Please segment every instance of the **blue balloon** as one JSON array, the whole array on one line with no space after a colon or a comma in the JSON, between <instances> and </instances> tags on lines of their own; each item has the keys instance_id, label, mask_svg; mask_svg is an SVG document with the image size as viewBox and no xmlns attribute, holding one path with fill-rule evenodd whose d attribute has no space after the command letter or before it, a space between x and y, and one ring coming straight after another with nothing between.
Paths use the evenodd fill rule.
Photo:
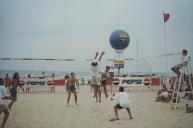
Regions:
<instances>
[{"instance_id":1,"label":"blue balloon","mask_svg":"<svg viewBox=\"0 0 193 128\"><path fill-rule=\"evenodd\" d=\"M117 30L113 32L112 32L110 36L110 43L112 47L116 50L123 50L128 47L130 41L130 37L129 37L128 33L122 30Z\"/></svg>"}]
</instances>

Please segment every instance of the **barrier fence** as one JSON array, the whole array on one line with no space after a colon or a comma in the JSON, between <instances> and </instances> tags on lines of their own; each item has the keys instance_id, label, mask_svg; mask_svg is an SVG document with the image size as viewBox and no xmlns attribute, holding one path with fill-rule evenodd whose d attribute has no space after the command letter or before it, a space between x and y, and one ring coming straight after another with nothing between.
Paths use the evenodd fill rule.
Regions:
<instances>
[{"instance_id":1,"label":"barrier fence","mask_svg":"<svg viewBox=\"0 0 193 128\"><path fill-rule=\"evenodd\" d=\"M27 85L23 86L24 91L20 88L18 88L18 93L45 93L50 92L51 93L55 92L55 86L47 85Z\"/></svg>"}]
</instances>

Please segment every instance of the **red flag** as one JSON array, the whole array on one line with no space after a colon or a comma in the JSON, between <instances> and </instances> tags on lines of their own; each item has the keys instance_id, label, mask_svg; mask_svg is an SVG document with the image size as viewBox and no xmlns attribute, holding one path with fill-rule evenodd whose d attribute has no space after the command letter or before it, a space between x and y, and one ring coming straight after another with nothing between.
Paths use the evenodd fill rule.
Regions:
<instances>
[{"instance_id":1,"label":"red flag","mask_svg":"<svg viewBox=\"0 0 193 128\"><path fill-rule=\"evenodd\" d=\"M164 17L164 23L168 21L170 16L170 14L168 13L163 13Z\"/></svg>"}]
</instances>

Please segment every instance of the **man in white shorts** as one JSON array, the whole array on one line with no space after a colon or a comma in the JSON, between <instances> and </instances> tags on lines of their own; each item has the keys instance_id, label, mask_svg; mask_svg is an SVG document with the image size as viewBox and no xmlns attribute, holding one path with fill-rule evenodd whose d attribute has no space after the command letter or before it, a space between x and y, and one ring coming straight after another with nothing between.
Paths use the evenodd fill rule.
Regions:
<instances>
[{"instance_id":1,"label":"man in white shorts","mask_svg":"<svg viewBox=\"0 0 193 128\"><path fill-rule=\"evenodd\" d=\"M179 78L181 73L180 70L181 69L184 67L185 68L189 67L188 66L188 59L187 55L188 51L185 49L183 49L182 52L182 62L181 62L178 64L174 65L171 69L177 76L177 78Z\"/></svg>"},{"instance_id":2,"label":"man in white shorts","mask_svg":"<svg viewBox=\"0 0 193 128\"><path fill-rule=\"evenodd\" d=\"M101 102L101 92L100 88L101 84L101 79L100 79L101 77L99 69L99 63L102 58L102 57L104 54L104 52L101 53L101 55L97 61L98 52L97 52L94 59L91 64L91 78L92 76L91 81L91 86L93 86L94 90L94 97L96 97L96 102L99 102L97 101Z\"/></svg>"},{"instance_id":3,"label":"man in white shorts","mask_svg":"<svg viewBox=\"0 0 193 128\"><path fill-rule=\"evenodd\" d=\"M115 118L111 118L110 121L112 121L119 120L118 113L118 109L123 109L124 107L127 111L130 117L130 119L134 118L132 117L130 107L129 108L130 101L128 97L128 95L125 91L124 93L124 87L119 87L119 93L118 93L111 98L111 100L112 100L116 99L117 101L117 103L114 107Z\"/></svg>"}]
</instances>

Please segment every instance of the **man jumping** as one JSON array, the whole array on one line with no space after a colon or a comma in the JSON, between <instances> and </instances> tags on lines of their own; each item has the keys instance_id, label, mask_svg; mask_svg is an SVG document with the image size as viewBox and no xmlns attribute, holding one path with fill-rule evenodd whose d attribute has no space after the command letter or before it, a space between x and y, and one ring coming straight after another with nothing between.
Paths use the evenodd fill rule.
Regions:
<instances>
[{"instance_id":1,"label":"man jumping","mask_svg":"<svg viewBox=\"0 0 193 128\"><path fill-rule=\"evenodd\" d=\"M101 77L99 69L99 62L101 61L102 57L104 54L104 52L102 52L98 60L97 61L98 53L99 52L97 52L94 59L91 64L91 78L92 76L91 85L93 86L94 90L94 97L96 97L96 102L101 102L101 92L100 88L101 84Z\"/></svg>"}]
</instances>

